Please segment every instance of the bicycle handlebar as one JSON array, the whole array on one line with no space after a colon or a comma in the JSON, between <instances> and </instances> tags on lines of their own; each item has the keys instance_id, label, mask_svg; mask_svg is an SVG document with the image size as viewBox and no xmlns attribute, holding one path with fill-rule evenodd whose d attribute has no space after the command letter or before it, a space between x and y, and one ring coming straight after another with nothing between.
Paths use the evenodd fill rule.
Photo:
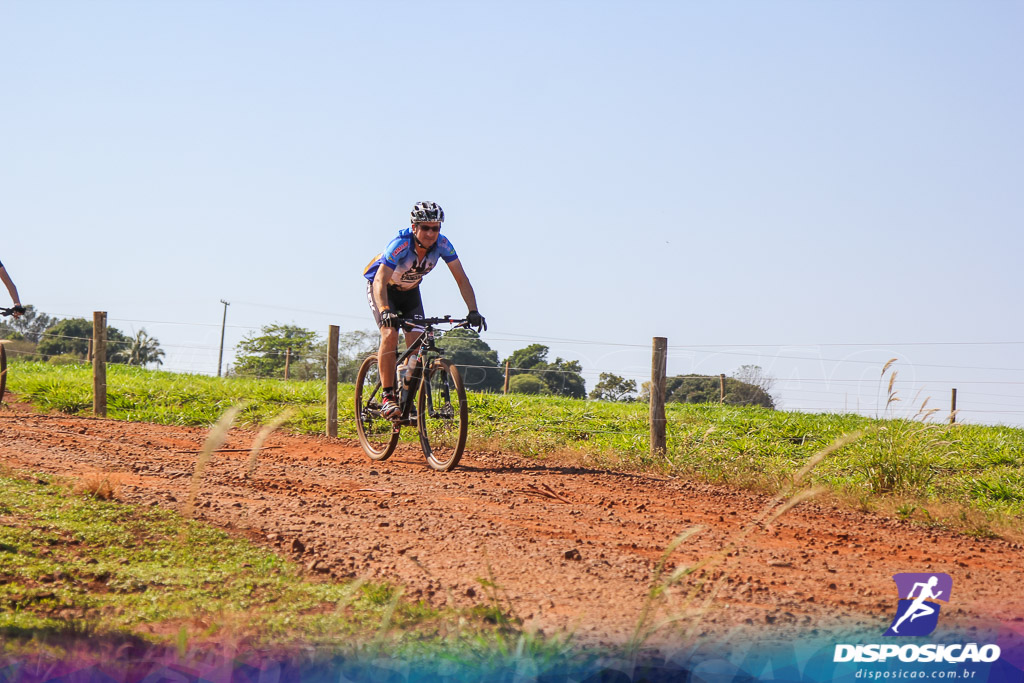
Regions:
<instances>
[{"instance_id":1,"label":"bicycle handlebar","mask_svg":"<svg viewBox=\"0 0 1024 683\"><path fill-rule=\"evenodd\" d=\"M468 320L453 318L450 316L439 317L421 318L417 317L409 318L399 318L399 324L413 326L430 326L439 324L448 323L458 326L464 326L468 324Z\"/></svg>"}]
</instances>

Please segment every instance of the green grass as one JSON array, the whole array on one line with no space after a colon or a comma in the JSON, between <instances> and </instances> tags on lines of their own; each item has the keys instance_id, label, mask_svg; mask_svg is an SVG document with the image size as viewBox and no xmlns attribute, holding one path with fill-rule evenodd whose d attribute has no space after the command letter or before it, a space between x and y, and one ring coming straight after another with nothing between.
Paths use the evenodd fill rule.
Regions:
<instances>
[{"instance_id":1,"label":"green grass","mask_svg":"<svg viewBox=\"0 0 1024 683\"><path fill-rule=\"evenodd\" d=\"M139 642L180 648L208 645L262 647L285 653L291 648L315 648L321 657L375 654L426 656L444 653L472 663L480 658L475 653L508 650L510 641L522 642L527 655L545 659L562 650L562 643L499 630L476 610L442 611L404 599L399 588L386 584L309 579L295 563L212 527L158 508L131 506L78 493L60 481L0 469L0 639L0 656L33 651L39 647L73 647L74 642Z\"/></svg>"},{"instance_id":2,"label":"green grass","mask_svg":"<svg viewBox=\"0 0 1024 683\"><path fill-rule=\"evenodd\" d=\"M286 425L293 431L307 433L324 433L326 389L322 382L222 378L155 371L120 365L109 365L107 369L108 394L107 409L109 418L177 425L205 426L214 424L228 407L247 401L238 422L249 425L266 423L289 406L297 410ZM83 364L52 365L38 362L11 363L7 389L21 395L43 410L85 415L92 414L91 366ZM348 386L338 411L352 411L352 390Z\"/></svg>"},{"instance_id":3,"label":"green grass","mask_svg":"<svg viewBox=\"0 0 1024 683\"><path fill-rule=\"evenodd\" d=\"M351 634L379 623L379 604L350 586L305 580L296 564L216 529L155 507L139 508L70 493L69 488L41 480L28 480L7 474L0 477L4 503L0 507L5 522L0 528L0 600L0 634L67 635L67 624L74 622L84 636L123 633L185 633L202 638L245 635L249 631L276 638L299 632L316 641ZM436 612L405 603L397 614L405 622L438 617Z\"/></svg>"},{"instance_id":4,"label":"green grass","mask_svg":"<svg viewBox=\"0 0 1024 683\"><path fill-rule=\"evenodd\" d=\"M711 404L694 405L670 404L667 408L668 454L652 458L649 453L647 405L610 403L558 398L470 393L470 449L514 452L537 458L556 457L590 467L642 469L676 473L773 492L782 489L813 454L842 435L860 431L863 437L824 461L814 471L808 484L826 486L840 497L866 507L932 524L941 522L983 535L995 529L1019 529L1024 510L1024 430L1004 427L926 423L909 420L879 420L851 415L797 413ZM300 433L325 432L325 389L322 382L211 378L108 365L108 415L112 418L189 425L212 425L228 406L245 401L239 424L264 424L289 406L295 411L283 428ZM8 387L43 409L88 415L91 410L91 372L88 366L12 363ZM339 435L355 438L351 384L339 387ZM405 429L404 439L415 441L415 430Z\"/></svg>"}]
</instances>

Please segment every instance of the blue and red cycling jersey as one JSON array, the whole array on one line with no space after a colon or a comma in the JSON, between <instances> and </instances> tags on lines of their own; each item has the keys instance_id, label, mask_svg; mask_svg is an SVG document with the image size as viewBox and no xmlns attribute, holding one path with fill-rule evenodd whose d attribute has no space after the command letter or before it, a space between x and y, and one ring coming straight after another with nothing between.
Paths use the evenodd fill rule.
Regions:
<instances>
[{"instance_id":1,"label":"blue and red cycling jersey","mask_svg":"<svg viewBox=\"0 0 1024 683\"><path fill-rule=\"evenodd\" d=\"M383 252L375 257L364 270L364 277L372 283L379 268L382 263L393 269L389 284L403 291L411 290L418 286L423 277L434 268L440 258L448 264L459 258L452 244L444 235L439 233L437 240L422 259L417 258L414 237L409 227L400 231Z\"/></svg>"}]
</instances>

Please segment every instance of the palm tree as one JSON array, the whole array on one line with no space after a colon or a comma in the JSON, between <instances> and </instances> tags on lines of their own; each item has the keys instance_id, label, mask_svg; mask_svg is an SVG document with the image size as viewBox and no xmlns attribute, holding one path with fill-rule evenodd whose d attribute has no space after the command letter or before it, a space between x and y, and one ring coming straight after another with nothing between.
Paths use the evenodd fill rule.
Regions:
<instances>
[{"instance_id":1,"label":"palm tree","mask_svg":"<svg viewBox=\"0 0 1024 683\"><path fill-rule=\"evenodd\" d=\"M151 337L142 327L130 341L127 347L117 352L115 356L115 361L137 366L145 366L151 363L162 365L162 357L166 354L159 346L158 339Z\"/></svg>"}]
</instances>

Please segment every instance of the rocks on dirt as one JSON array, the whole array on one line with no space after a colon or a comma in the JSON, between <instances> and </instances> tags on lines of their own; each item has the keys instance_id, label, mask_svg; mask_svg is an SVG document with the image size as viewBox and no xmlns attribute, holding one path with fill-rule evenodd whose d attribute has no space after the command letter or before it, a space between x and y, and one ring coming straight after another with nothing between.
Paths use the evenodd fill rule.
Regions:
<instances>
[{"instance_id":1,"label":"rocks on dirt","mask_svg":"<svg viewBox=\"0 0 1024 683\"><path fill-rule=\"evenodd\" d=\"M798 620L819 624L891 617L894 555L917 567L935 563L936 571L958 571L958 602L972 608L943 618L954 624L978 618L974 605L999 605L990 617L1007 621L1024 613L1024 600L1016 589L1024 559L1018 537L1007 541L965 538L950 532L937 533L854 511L802 505L766 528L752 527L739 552L724 556L736 532L770 503L770 498L734 488L644 475L574 470L552 460L468 452L456 472L431 473L417 444L401 443L386 468L369 461L355 442L279 433L273 437L288 447L262 453L258 477L242 478L255 432L233 428L224 446L241 451L212 459L202 476L203 500L218 502L201 513L214 525L244 527L247 536L299 559L303 569L340 578L388 581L436 605L480 600L481 587L466 588L484 575L495 582L510 607L544 632L575 631L593 642L607 643L631 636L661 556L678 533L699 523L704 530L674 550L664 567L686 567L721 553L721 562L693 579L706 582L705 595L722 575L734 578L715 600L704 624L712 631L729 632L737 624L765 624L767 609L777 635ZM74 418L25 416L22 424L0 423L0 457L14 466L41 476L81 477L101 469L121 476L125 502L180 507L189 497L195 456L178 453L183 447L196 448L205 440L206 429ZM72 449L59 445L69 431L88 426L90 439L71 439ZM557 496L521 496L529 489L557 491ZM571 506L559 497L570 492ZM691 588L680 586L678 598Z\"/></svg>"}]
</instances>

